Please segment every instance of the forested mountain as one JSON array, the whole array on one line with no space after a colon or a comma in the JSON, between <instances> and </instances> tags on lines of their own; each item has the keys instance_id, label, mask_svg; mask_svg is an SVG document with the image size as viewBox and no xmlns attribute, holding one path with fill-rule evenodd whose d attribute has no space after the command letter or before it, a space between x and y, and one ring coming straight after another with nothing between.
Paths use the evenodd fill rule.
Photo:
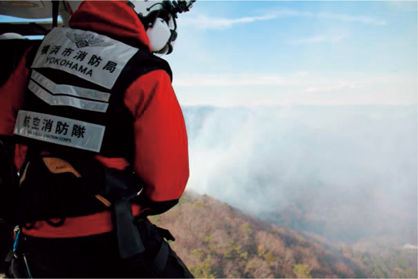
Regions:
<instances>
[{"instance_id":1,"label":"forested mountain","mask_svg":"<svg viewBox=\"0 0 418 279\"><path fill-rule=\"evenodd\" d=\"M188 191L177 206L165 214L152 218L154 223L168 229L175 235L176 239L171 245L189 267L196 277L205 278L221 277L232 278L256 278L289 277L294 278L327 277L416 277L416 251L403 250L399 249L391 251L384 249L375 253L357 250L348 246L331 244L322 238L273 225L265 221L261 221L211 197L206 195L202 196Z\"/></svg>"}]
</instances>

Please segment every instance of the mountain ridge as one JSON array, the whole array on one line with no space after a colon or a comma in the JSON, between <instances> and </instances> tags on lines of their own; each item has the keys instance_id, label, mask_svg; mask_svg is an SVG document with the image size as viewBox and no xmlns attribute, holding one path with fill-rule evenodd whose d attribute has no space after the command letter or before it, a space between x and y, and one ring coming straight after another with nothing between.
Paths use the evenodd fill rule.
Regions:
<instances>
[{"instance_id":1,"label":"mountain ridge","mask_svg":"<svg viewBox=\"0 0 418 279\"><path fill-rule=\"evenodd\" d=\"M200 195L188 190L177 206L165 214L152 218L153 222L172 231L178 241L170 243L176 251L189 267L196 277L215 278L234 278L238 277L269 278L286 277L290 278L329 277L367 277L367 269L353 258L344 254L342 250L320 242L304 234L271 224L266 221L260 220L207 195Z\"/></svg>"}]
</instances>

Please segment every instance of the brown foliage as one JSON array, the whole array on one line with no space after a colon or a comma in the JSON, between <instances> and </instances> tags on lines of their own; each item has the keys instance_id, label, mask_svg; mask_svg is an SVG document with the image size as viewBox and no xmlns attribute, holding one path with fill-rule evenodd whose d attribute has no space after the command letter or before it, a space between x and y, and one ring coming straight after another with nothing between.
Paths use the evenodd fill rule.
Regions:
<instances>
[{"instance_id":1,"label":"brown foliage","mask_svg":"<svg viewBox=\"0 0 418 279\"><path fill-rule=\"evenodd\" d=\"M331 250L315 240L292 231L260 221L208 196L202 196L188 192L177 206L157 219L159 225L170 230L176 238L176 242L172 244L177 253L194 273L196 277L254 278L293 277L297 276L330 277L364 277L361 266L347 260L345 255L340 251ZM353 272L354 265L357 273Z\"/></svg>"}]
</instances>

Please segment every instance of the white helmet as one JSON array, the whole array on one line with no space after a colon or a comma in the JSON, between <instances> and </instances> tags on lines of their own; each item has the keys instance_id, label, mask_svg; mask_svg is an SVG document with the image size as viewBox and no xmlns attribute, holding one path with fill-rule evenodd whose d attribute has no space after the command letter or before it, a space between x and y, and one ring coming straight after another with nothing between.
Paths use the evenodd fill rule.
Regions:
<instances>
[{"instance_id":1,"label":"white helmet","mask_svg":"<svg viewBox=\"0 0 418 279\"><path fill-rule=\"evenodd\" d=\"M150 45L153 52L160 54L170 54L173 50L175 41L177 37L177 26L176 22L177 14L189 11L193 4L197 0L180 0L176 1L164 0L140 0L136 1L129 1L128 3L136 12L144 26L150 41Z\"/></svg>"}]
</instances>

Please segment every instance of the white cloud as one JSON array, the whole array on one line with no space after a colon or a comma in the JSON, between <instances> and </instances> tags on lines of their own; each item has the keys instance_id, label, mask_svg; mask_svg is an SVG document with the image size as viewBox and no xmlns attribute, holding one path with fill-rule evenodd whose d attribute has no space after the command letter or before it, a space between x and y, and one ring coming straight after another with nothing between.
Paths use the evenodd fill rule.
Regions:
<instances>
[{"instance_id":1,"label":"white cloud","mask_svg":"<svg viewBox=\"0 0 418 279\"><path fill-rule=\"evenodd\" d=\"M333 14L324 12L320 12L315 15L317 17L323 19L327 19L341 21L352 22L356 22L371 25L386 25L386 21L372 17L368 16L357 16L338 14Z\"/></svg>"},{"instance_id":2,"label":"white cloud","mask_svg":"<svg viewBox=\"0 0 418 279\"><path fill-rule=\"evenodd\" d=\"M305 92L309 93L324 92L336 92L343 89L356 89L360 88L360 86L353 82L349 82L343 81L344 82L339 82L335 84L332 84L320 86L313 86L306 89Z\"/></svg>"},{"instance_id":3,"label":"white cloud","mask_svg":"<svg viewBox=\"0 0 418 279\"><path fill-rule=\"evenodd\" d=\"M180 76L174 80L173 84L176 86L190 87L197 86L201 87L204 86L215 87L226 86L230 87L241 86L253 86L274 85L278 86L283 85L288 85L295 82L292 78L285 77L278 74L212 74L208 74L206 75L197 75L184 77Z\"/></svg>"},{"instance_id":4,"label":"white cloud","mask_svg":"<svg viewBox=\"0 0 418 279\"><path fill-rule=\"evenodd\" d=\"M413 0L411 1L386 1L386 2L389 7L389 8L394 9L398 11L404 12L408 12L417 13L418 9L418 2Z\"/></svg>"},{"instance_id":5,"label":"white cloud","mask_svg":"<svg viewBox=\"0 0 418 279\"><path fill-rule=\"evenodd\" d=\"M349 78L342 78L328 77L317 73L313 73L306 71L298 71L290 74L270 73L258 73L228 74L224 73L214 74L207 74L181 75L177 76L173 83L174 87L230 87L253 86L295 86L304 88L304 92L310 93L315 92L328 92L343 88L350 89L357 89L375 85L404 84L413 82L412 78L399 75L386 75L374 76L366 78L353 77Z\"/></svg>"},{"instance_id":6,"label":"white cloud","mask_svg":"<svg viewBox=\"0 0 418 279\"><path fill-rule=\"evenodd\" d=\"M306 38L297 39L289 42L292 43L297 44L316 43L335 43L343 41L344 39L348 37L348 34L335 34L331 35L325 34L321 34L323 35L318 35Z\"/></svg>"},{"instance_id":7,"label":"white cloud","mask_svg":"<svg viewBox=\"0 0 418 279\"><path fill-rule=\"evenodd\" d=\"M332 20L336 21L355 22L370 25L376 25L381 26L386 25L386 21L371 16L355 15L335 14L323 12L314 13L312 12L304 12L293 10L277 10L258 16L235 18L224 18L209 16L201 14L193 17L184 18L179 21L179 25L187 26L191 26L202 29L225 29L230 28L237 24L250 23L261 21L272 20L285 17L307 17Z\"/></svg>"},{"instance_id":8,"label":"white cloud","mask_svg":"<svg viewBox=\"0 0 418 279\"><path fill-rule=\"evenodd\" d=\"M260 16L252 17L245 17L234 19L211 17L204 15L199 15L193 18L186 18L179 22L180 25L194 26L201 29L224 29L231 28L233 25L245 23L252 23L258 21L263 21L275 19L277 17L271 14L269 15Z\"/></svg>"},{"instance_id":9,"label":"white cloud","mask_svg":"<svg viewBox=\"0 0 418 279\"><path fill-rule=\"evenodd\" d=\"M399 75L379 75L342 77L328 76L302 71L289 74L268 73L248 74L233 74L189 75L177 76L173 84L181 104L204 104L220 106L232 106L241 105L245 106L266 105L346 105L350 104L361 105L406 105L417 104L416 88L417 84L416 77Z\"/></svg>"}]
</instances>

